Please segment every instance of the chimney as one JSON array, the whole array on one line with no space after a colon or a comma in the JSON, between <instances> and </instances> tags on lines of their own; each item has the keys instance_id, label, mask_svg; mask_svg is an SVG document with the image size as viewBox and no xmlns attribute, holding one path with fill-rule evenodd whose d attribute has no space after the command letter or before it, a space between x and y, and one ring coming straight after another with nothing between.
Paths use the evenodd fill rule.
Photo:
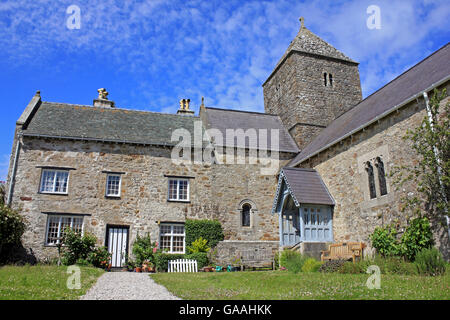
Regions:
<instances>
[{"instance_id":1,"label":"chimney","mask_svg":"<svg viewBox=\"0 0 450 320\"><path fill-rule=\"evenodd\" d=\"M94 99L93 103L94 107L107 108L115 108L115 104L114 101L108 100L109 99L107 97L109 93L107 92L105 88L101 88L97 90L99 94L98 98L96 99Z\"/></svg>"},{"instance_id":2,"label":"chimney","mask_svg":"<svg viewBox=\"0 0 450 320\"><path fill-rule=\"evenodd\" d=\"M181 100L180 101L180 108L177 112L177 114L184 115L194 115L195 112L194 111L189 109L190 99L183 99Z\"/></svg>"}]
</instances>

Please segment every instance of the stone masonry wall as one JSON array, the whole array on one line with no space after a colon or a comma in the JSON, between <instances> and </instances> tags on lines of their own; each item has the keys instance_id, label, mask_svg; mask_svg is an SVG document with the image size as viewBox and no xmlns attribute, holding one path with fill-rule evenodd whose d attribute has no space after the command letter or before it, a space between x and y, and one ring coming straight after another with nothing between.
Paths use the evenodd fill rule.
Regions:
<instances>
[{"instance_id":1,"label":"stone masonry wall","mask_svg":"<svg viewBox=\"0 0 450 320\"><path fill-rule=\"evenodd\" d=\"M262 176L259 170L262 165L205 165L201 164L177 165L170 160L171 150L167 148L90 142L28 138L23 138L23 144L19 157L12 207L19 210L28 219L28 227L23 239L24 247L29 250L39 259L56 255L56 248L44 245L48 213L73 214L84 215L84 231L93 233L98 239L98 245L105 245L106 225L125 225L130 227L129 251L138 231L140 235L150 232L152 240L159 240L159 222L183 222L187 219L217 219L222 223L227 240L271 241L278 240L278 217L270 214L277 181L275 176ZM52 195L39 193L42 166L50 166L71 168L69 176L68 195ZM165 175L190 176L190 203L167 202L168 179ZM105 198L106 171L123 172L120 199ZM251 227L241 227L240 206L245 202L252 203Z\"/></svg>"},{"instance_id":2,"label":"stone masonry wall","mask_svg":"<svg viewBox=\"0 0 450 320\"><path fill-rule=\"evenodd\" d=\"M299 166L316 168L337 204L334 209L333 225L334 241L341 241L347 240L356 241L363 241L367 244L370 244L369 236L376 227L392 223L397 224L400 232L404 230L408 219L407 215L400 210L402 206L401 199L411 193L416 193L416 186L411 184L405 185L397 191L389 174L393 167L403 165L407 166L418 162L418 157L410 144L402 139L408 129L417 127L426 115L425 105L423 99L419 99L393 113L379 122L356 134ZM370 200L367 173L364 168L364 162L373 159L378 156L382 156L387 176L388 195L380 196L376 167L374 168L377 193L377 198ZM448 260L449 257L449 242L447 228L434 221L433 226L436 245ZM366 251L371 253L371 247Z\"/></svg>"}]
</instances>

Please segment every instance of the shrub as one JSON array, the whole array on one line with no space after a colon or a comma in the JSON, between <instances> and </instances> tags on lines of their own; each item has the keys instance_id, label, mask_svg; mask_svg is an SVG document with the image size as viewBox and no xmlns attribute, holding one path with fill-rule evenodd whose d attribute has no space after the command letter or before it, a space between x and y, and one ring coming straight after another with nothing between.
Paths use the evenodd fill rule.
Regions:
<instances>
[{"instance_id":1,"label":"shrub","mask_svg":"<svg viewBox=\"0 0 450 320\"><path fill-rule=\"evenodd\" d=\"M431 227L429 221L426 217L420 217L412 220L406 229L401 239L401 253L407 258L411 261L414 261L416 254L423 249L431 247L433 245L433 241Z\"/></svg>"},{"instance_id":2,"label":"shrub","mask_svg":"<svg viewBox=\"0 0 450 320\"><path fill-rule=\"evenodd\" d=\"M289 271L295 273L297 273L301 271L304 264L308 258L297 251L285 250L282 253L282 259L284 264L281 264ZM290 251L290 253L287 252Z\"/></svg>"},{"instance_id":3,"label":"shrub","mask_svg":"<svg viewBox=\"0 0 450 320\"><path fill-rule=\"evenodd\" d=\"M301 270L303 272L317 272L322 264L322 263L313 258L308 258L304 263Z\"/></svg>"},{"instance_id":4,"label":"shrub","mask_svg":"<svg viewBox=\"0 0 450 320\"><path fill-rule=\"evenodd\" d=\"M198 269L200 269L206 266L208 266L209 262L208 256L206 252L196 252L198 253L193 253L185 255L185 259L190 259L195 260L197 261Z\"/></svg>"},{"instance_id":5,"label":"shrub","mask_svg":"<svg viewBox=\"0 0 450 320\"><path fill-rule=\"evenodd\" d=\"M17 212L4 205L0 204L0 254L3 247L9 245L15 245L19 244L22 236L25 230L25 222L23 217Z\"/></svg>"},{"instance_id":6,"label":"shrub","mask_svg":"<svg viewBox=\"0 0 450 320\"><path fill-rule=\"evenodd\" d=\"M334 272L338 272L341 268L347 261L345 260L330 260L332 261L327 261L322 264L319 269L320 272L324 272L329 273Z\"/></svg>"},{"instance_id":7,"label":"shrub","mask_svg":"<svg viewBox=\"0 0 450 320\"><path fill-rule=\"evenodd\" d=\"M104 267L106 263L110 260L111 256L111 254L110 254L105 246L104 246L93 249L88 255L87 261L91 264L96 267Z\"/></svg>"},{"instance_id":8,"label":"shrub","mask_svg":"<svg viewBox=\"0 0 450 320\"><path fill-rule=\"evenodd\" d=\"M376 249L378 253L385 257L390 256L398 255L400 252L400 245L396 237L397 233L396 229L393 225L389 225L384 227L376 227L373 233L369 237L372 243L372 246Z\"/></svg>"},{"instance_id":9,"label":"shrub","mask_svg":"<svg viewBox=\"0 0 450 320\"><path fill-rule=\"evenodd\" d=\"M156 248L157 246L155 242L153 243L151 242L150 233L143 237L140 237L138 234L134 243L132 247L132 252L135 257L135 261L138 266L142 265L143 261L148 261L155 264L154 254L155 254L157 250Z\"/></svg>"},{"instance_id":10,"label":"shrub","mask_svg":"<svg viewBox=\"0 0 450 320\"><path fill-rule=\"evenodd\" d=\"M207 245L211 248L216 247L217 243L223 240L224 236L222 226L218 220L197 220L187 219L185 223L185 232L186 236L185 240L186 244L186 247L190 247L194 241L201 237L207 240Z\"/></svg>"},{"instance_id":11,"label":"shrub","mask_svg":"<svg viewBox=\"0 0 450 320\"><path fill-rule=\"evenodd\" d=\"M338 270L339 273L349 274L353 274L366 273L364 272L368 269L366 267L365 269L365 264L357 262L355 263L348 261L347 261L343 263L343 264Z\"/></svg>"},{"instance_id":12,"label":"shrub","mask_svg":"<svg viewBox=\"0 0 450 320\"><path fill-rule=\"evenodd\" d=\"M95 236L87 233L81 237L81 234L75 232L69 228L66 228L64 232L62 243L64 244L63 251L62 259L62 263L66 265L72 265L76 263L80 259L87 259L89 253L93 251L97 240Z\"/></svg>"},{"instance_id":13,"label":"shrub","mask_svg":"<svg viewBox=\"0 0 450 320\"><path fill-rule=\"evenodd\" d=\"M418 252L415 258L415 263L417 270L419 274L434 276L444 274L446 270L446 264L443 258L441 253L435 248L426 248Z\"/></svg>"},{"instance_id":14,"label":"shrub","mask_svg":"<svg viewBox=\"0 0 450 320\"><path fill-rule=\"evenodd\" d=\"M208 241L207 240L200 237L192 243L190 247L188 247L189 252L192 253L207 253L210 249L207 244Z\"/></svg>"},{"instance_id":15,"label":"shrub","mask_svg":"<svg viewBox=\"0 0 450 320\"><path fill-rule=\"evenodd\" d=\"M301 254L297 251L290 250L288 249L283 249L285 250L281 251L281 254L279 258L280 263L281 267L286 267L287 265L287 260L295 257L300 255Z\"/></svg>"},{"instance_id":16,"label":"shrub","mask_svg":"<svg viewBox=\"0 0 450 320\"><path fill-rule=\"evenodd\" d=\"M156 253L154 256L154 264L158 272L159 271L167 271L168 269L168 260L184 259L186 255L182 254L176 254L160 253Z\"/></svg>"}]
</instances>

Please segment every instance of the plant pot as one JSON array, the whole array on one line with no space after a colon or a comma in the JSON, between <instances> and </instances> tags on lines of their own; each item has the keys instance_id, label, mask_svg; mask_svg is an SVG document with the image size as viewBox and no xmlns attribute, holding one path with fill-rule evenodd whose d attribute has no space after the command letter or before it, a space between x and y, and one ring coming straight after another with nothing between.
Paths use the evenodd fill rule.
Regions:
<instances>
[{"instance_id":1,"label":"plant pot","mask_svg":"<svg viewBox=\"0 0 450 320\"><path fill-rule=\"evenodd\" d=\"M148 272L154 273L155 272L155 268L153 267L149 267L148 270Z\"/></svg>"},{"instance_id":2,"label":"plant pot","mask_svg":"<svg viewBox=\"0 0 450 320\"><path fill-rule=\"evenodd\" d=\"M141 272L142 271L141 267L136 267L135 270L135 272Z\"/></svg>"}]
</instances>

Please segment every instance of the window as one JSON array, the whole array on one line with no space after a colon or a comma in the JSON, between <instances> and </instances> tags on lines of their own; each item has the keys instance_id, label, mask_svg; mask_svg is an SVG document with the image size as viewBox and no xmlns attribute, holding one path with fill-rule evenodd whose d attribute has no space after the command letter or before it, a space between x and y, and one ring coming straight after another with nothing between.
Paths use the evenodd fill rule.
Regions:
<instances>
[{"instance_id":1,"label":"window","mask_svg":"<svg viewBox=\"0 0 450 320\"><path fill-rule=\"evenodd\" d=\"M180 224L160 224L160 249L169 253L185 253L185 232L184 225Z\"/></svg>"},{"instance_id":2,"label":"window","mask_svg":"<svg viewBox=\"0 0 450 320\"><path fill-rule=\"evenodd\" d=\"M65 229L68 227L76 232L83 233L83 217L50 215L49 214L47 222L46 245L54 245L59 244L63 237Z\"/></svg>"},{"instance_id":3,"label":"window","mask_svg":"<svg viewBox=\"0 0 450 320\"><path fill-rule=\"evenodd\" d=\"M323 74L324 78L324 86L327 86L327 73L325 73Z\"/></svg>"},{"instance_id":4,"label":"window","mask_svg":"<svg viewBox=\"0 0 450 320\"><path fill-rule=\"evenodd\" d=\"M332 224L331 207L319 206L315 207L309 206L305 206L300 209L302 221L300 222L303 229L302 234L301 240L306 241L332 241Z\"/></svg>"},{"instance_id":5,"label":"window","mask_svg":"<svg viewBox=\"0 0 450 320\"><path fill-rule=\"evenodd\" d=\"M380 157L377 157L375 163L375 167L376 165L378 173L379 187L381 196L386 195L387 193L386 177L384 168L384 164Z\"/></svg>"},{"instance_id":6,"label":"window","mask_svg":"<svg viewBox=\"0 0 450 320\"><path fill-rule=\"evenodd\" d=\"M109 197L120 197L121 187L121 175L119 174L108 174L107 176L106 189L106 196Z\"/></svg>"},{"instance_id":7,"label":"window","mask_svg":"<svg viewBox=\"0 0 450 320\"><path fill-rule=\"evenodd\" d=\"M333 78L332 74L329 74L329 82L330 86L333 86Z\"/></svg>"},{"instance_id":8,"label":"window","mask_svg":"<svg viewBox=\"0 0 450 320\"><path fill-rule=\"evenodd\" d=\"M242 226L250 227L250 218L251 206L248 204L244 204L242 208Z\"/></svg>"},{"instance_id":9,"label":"window","mask_svg":"<svg viewBox=\"0 0 450 320\"><path fill-rule=\"evenodd\" d=\"M367 161L366 164L366 169L368 176L368 180L370 196L370 199L372 199L376 198L376 189L374 176L373 167L369 161Z\"/></svg>"},{"instance_id":10,"label":"window","mask_svg":"<svg viewBox=\"0 0 450 320\"><path fill-rule=\"evenodd\" d=\"M168 200L175 201L189 201L189 180L185 179L169 179L168 196Z\"/></svg>"},{"instance_id":11,"label":"window","mask_svg":"<svg viewBox=\"0 0 450 320\"><path fill-rule=\"evenodd\" d=\"M42 172L41 183L40 188L40 192L44 193L48 193L67 194L67 190L69 173L68 170L56 170L44 169Z\"/></svg>"}]
</instances>

